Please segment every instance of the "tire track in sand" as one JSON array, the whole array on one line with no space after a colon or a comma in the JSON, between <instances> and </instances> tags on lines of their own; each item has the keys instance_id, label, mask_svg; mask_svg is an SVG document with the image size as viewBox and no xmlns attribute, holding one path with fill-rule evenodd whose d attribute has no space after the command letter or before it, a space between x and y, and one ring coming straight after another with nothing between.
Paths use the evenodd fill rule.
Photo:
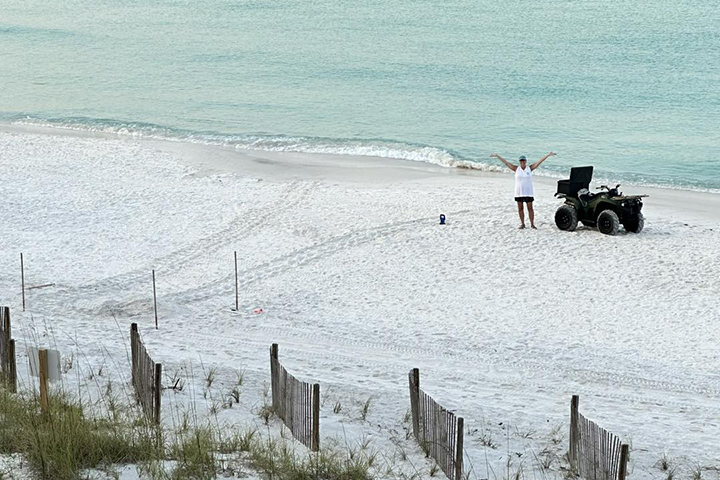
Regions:
<instances>
[{"instance_id":1,"label":"tire track in sand","mask_svg":"<svg viewBox=\"0 0 720 480\"><path fill-rule=\"evenodd\" d=\"M428 217L422 217L411 220L392 223L349 232L281 256L247 270L238 272L242 279L239 283L239 287L245 288L251 285L283 274L295 268L303 266L352 248L404 231L412 226L428 222ZM164 302L180 304L200 302L234 291L234 275L231 273L194 287L162 296ZM118 302L117 307L126 308L137 300ZM461 210L450 213L455 216L466 214L471 210Z\"/></svg>"},{"instance_id":2,"label":"tire track in sand","mask_svg":"<svg viewBox=\"0 0 720 480\"><path fill-rule=\"evenodd\" d=\"M218 336L184 328L182 337L172 347L175 352L188 351L188 345L192 345L193 356L198 348L206 352L218 352L221 357L234 356L237 351L265 351L272 342L279 343L291 365L311 365L304 370L306 377L318 381L349 382L348 372L359 369L381 371L382 375L363 375L363 383L378 381L379 388L388 381L404 381L408 370L424 360L447 360L442 362L433 362L433 378L442 379L445 387L448 382L464 385L467 379L466 375L458 375L458 371L478 371L478 386L494 376L486 377L477 367L491 365L498 367L517 370L518 364L522 363L522 372L562 373L567 382L560 381L553 384L564 384L574 392L622 401L678 408L700 408L720 412L720 408L712 408L713 397L719 390L710 388L685 388L689 386L665 381L656 381L608 372L595 372L532 364L529 369L527 362L507 362L478 355L449 355L424 348L400 347L372 342L348 340L325 342L330 337L316 334L296 335L283 329L260 327L250 329L260 333L256 338L243 326L242 337ZM536 375L528 375L520 380L510 379L505 383L494 387L498 393L506 392L508 388L527 393L529 387L542 391L554 388ZM636 391L638 387L661 393L704 394L695 404L664 396L645 395ZM309 341L301 343L294 342L299 336ZM492 385L485 385L482 390L494 389ZM465 363L465 369L458 366Z\"/></svg>"},{"instance_id":3,"label":"tire track in sand","mask_svg":"<svg viewBox=\"0 0 720 480\"><path fill-rule=\"evenodd\" d=\"M720 383L705 378L701 379L680 377L672 377L660 380L641 377L625 373L565 367L557 363L549 364L523 359L486 354L481 350L449 352L428 347L416 347L352 338L312 331L301 330L297 327L244 327L244 334L282 337L307 340L307 344L323 343L326 348L332 347L333 351L350 351L350 347L362 350L374 350L380 352L389 352L417 358L431 358L443 360L445 364L454 365L459 361L472 365L490 365L511 368L518 371L540 373L563 377L578 383L593 383L614 386L639 388L663 392L705 395L711 397L720 397ZM356 354L341 355L341 357L358 358Z\"/></svg>"},{"instance_id":4,"label":"tire track in sand","mask_svg":"<svg viewBox=\"0 0 720 480\"><path fill-rule=\"evenodd\" d=\"M269 210L262 208L239 214L223 228L180 249L148 261L148 265L157 265L155 270L158 275L168 276L179 272L201 257L215 252L234 241L246 238L254 231L262 226L268 216L274 217L302 203L309 194L317 182L307 182L295 181L290 184L282 196L286 201L274 204ZM58 297L69 305L82 311L92 311L93 307L82 307L83 300L78 300L79 294L92 291L91 296L96 298L106 295L116 295L127 288L141 284L147 284L150 268L144 267L74 287L57 288L51 293L38 292L38 297L51 294L57 301ZM88 303L98 304L91 299Z\"/></svg>"}]
</instances>

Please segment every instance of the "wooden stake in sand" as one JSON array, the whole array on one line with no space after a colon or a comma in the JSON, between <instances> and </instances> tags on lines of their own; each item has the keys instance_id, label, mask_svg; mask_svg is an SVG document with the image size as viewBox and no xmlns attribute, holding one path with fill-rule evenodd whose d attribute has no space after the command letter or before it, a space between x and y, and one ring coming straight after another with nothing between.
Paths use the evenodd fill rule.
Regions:
<instances>
[{"instance_id":1,"label":"wooden stake in sand","mask_svg":"<svg viewBox=\"0 0 720 480\"><path fill-rule=\"evenodd\" d=\"M15 340L11 338L9 345L9 350L8 355L11 359L10 366L10 371L9 376L10 378L8 383L9 389L11 393L17 393L17 376L15 350Z\"/></svg>"},{"instance_id":2,"label":"wooden stake in sand","mask_svg":"<svg viewBox=\"0 0 720 480\"><path fill-rule=\"evenodd\" d=\"M39 370L40 396L41 413L46 413L48 409L48 378L49 374L47 349L41 349L38 351L39 357Z\"/></svg>"},{"instance_id":3,"label":"wooden stake in sand","mask_svg":"<svg viewBox=\"0 0 720 480\"><path fill-rule=\"evenodd\" d=\"M25 291L24 272L24 268L23 253L20 253L21 271L22 294L22 308L24 312L25 310Z\"/></svg>"},{"instance_id":4,"label":"wooden stake in sand","mask_svg":"<svg viewBox=\"0 0 720 480\"><path fill-rule=\"evenodd\" d=\"M159 424L160 422L160 411L161 401L162 385L161 381L162 371L162 365L156 362L155 367L154 384L153 388L154 404L154 411L153 413L154 421Z\"/></svg>"},{"instance_id":5,"label":"wooden stake in sand","mask_svg":"<svg viewBox=\"0 0 720 480\"><path fill-rule=\"evenodd\" d=\"M413 368L409 374L410 397L413 433L418 441L421 441L419 418L420 378L419 369Z\"/></svg>"},{"instance_id":6,"label":"wooden stake in sand","mask_svg":"<svg viewBox=\"0 0 720 480\"><path fill-rule=\"evenodd\" d=\"M312 384L312 406L311 447L311 451L315 452L319 451L319 442L320 438L319 431L319 422L320 400L320 388L319 384Z\"/></svg>"},{"instance_id":7,"label":"wooden stake in sand","mask_svg":"<svg viewBox=\"0 0 720 480\"><path fill-rule=\"evenodd\" d=\"M238 268L237 257L237 253L235 250L234 254L235 272L235 311L239 311L238 290Z\"/></svg>"},{"instance_id":8,"label":"wooden stake in sand","mask_svg":"<svg viewBox=\"0 0 720 480\"><path fill-rule=\"evenodd\" d=\"M577 466L578 458L578 453L577 448L578 444L579 410L579 395L572 395L571 399L570 418L569 447L569 459L572 466Z\"/></svg>"},{"instance_id":9,"label":"wooden stake in sand","mask_svg":"<svg viewBox=\"0 0 720 480\"><path fill-rule=\"evenodd\" d=\"M625 444L621 444L621 451L619 465L618 480L626 480L627 470L627 466L629 455L629 445Z\"/></svg>"},{"instance_id":10,"label":"wooden stake in sand","mask_svg":"<svg viewBox=\"0 0 720 480\"><path fill-rule=\"evenodd\" d=\"M154 310L155 322L156 329L158 329L158 318L157 314L156 293L155 272L156 271L152 270L153 291Z\"/></svg>"}]
</instances>

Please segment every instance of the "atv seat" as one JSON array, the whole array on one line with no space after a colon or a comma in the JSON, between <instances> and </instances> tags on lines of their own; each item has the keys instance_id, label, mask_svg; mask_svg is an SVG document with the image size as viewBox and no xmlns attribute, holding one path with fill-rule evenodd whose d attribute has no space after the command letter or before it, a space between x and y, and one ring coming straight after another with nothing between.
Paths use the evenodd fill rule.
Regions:
<instances>
[{"instance_id":1,"label":"atv seat","mask_svg":"<svg viewBox=\"0 0 720 480\"><path fill-rule=\"evenodd\" d=\"M575 167L571 168L570 179L558 181L558 187L556 195L561 194L569 196L576 196L581 189L589 189L592 178L593 170L593 166L586 166L584 167Z\"/></svg>"}]
</instances>

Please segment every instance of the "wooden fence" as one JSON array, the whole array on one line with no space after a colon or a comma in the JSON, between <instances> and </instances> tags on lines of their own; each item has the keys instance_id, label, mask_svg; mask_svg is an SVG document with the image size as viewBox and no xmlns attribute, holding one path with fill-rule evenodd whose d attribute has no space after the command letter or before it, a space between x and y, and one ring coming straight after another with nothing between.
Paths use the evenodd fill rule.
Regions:
<instances>
[{"instance_id":1,"label":"wooden fence","mask_svg":"<svg viewBox=\"0 0 720 480\"><path fill-rule=\"evenodd\" d=\"M464 419L457 416L440 405L420 388L419 369L412 369L409 374L410 398L414 436L427 455L435 459L441 470L445 473L449 480L461 480L463 476L463 447Z\"/></svg>"},{"instance_id":2,"label":"wooden fence","mask_svg":"<svg viewBox=\"0 0 720 480\"><path fill-rule=\"evenodd\" d=\"M2 380L5 386L12 392L16 392L17 386L17 375L15 351L15 341L12 337L11 333L10 310L8 306L0 306L0 368L2 372Z\"/></svg>"},{"instance_id":3,"label":"wooden fence","mask_svg":"<svg viewBox=\"0 0 720 480\"><path fill-rule=\"evenodd\" d=\"M420 375L418 369L412 369L409 374L409 384L413 434L428 457L432 457L450 480L463 480L463 465L464 419L449 411L420 389ZM618 437L584 417L579 411L579 397L575 395L571 401L569 451L568 455L571 468L581 477L587 480L626 480L629 449ZM278 344L272 344L270 351L270 361L273 410L291 431L294 437L313 451L319 451L319 427L320 393L319 385L299 381L286 370L278 360ZM130 332L132 363L131 369L133 385L146 416L156 423L160 422L162 364L154 362L147 352L138 332L137 323L132 323ZM0 365L3 382L12 393L17 390L17 376L15 352L15 341L12 337L9 307L0 306Z\"/></svg>"},{"instance_id":4,"label":"wooden fence","mask_svg":"<svg viewBox=\"0 0 720 480\"><path fill-rule=\"evenodd\" d=\"M291 431L294 437L313 451L319 451L319 425L320 393L319 384L312 384L299 381L289 373L280 363L278 357L278 344L272 344L270 351L271 383L272 389L272 406L274 411Z\"/></svg>"},{"instance_id":5,"label":"wooden fence","mask_svg":"<svg viewBox=\"0 0 720 480\"><path fill-rule=\"evenodd\" d=\"M131 344L132 364L131 368L132 378L132 383L137 395L137 397L147 417L158 423L160 422L161 386L162 365L154 362L148 354L137 329L137 323L131 324L130 340Z\"/></svg>"},{"instance_id":6,"label":"wooden fence","mask_svg":"<svg viewBox=\"0 0 720 480\"><path fill-rule=\"evenodd\" d=\"M571 466L579 476L588 480L626 480L629 446L621 443L617 436L600 427L595 423L585 418L579 411L579 396L573 395L571 402L570 443L569 459Z\"/></svg>"}]
</instances>

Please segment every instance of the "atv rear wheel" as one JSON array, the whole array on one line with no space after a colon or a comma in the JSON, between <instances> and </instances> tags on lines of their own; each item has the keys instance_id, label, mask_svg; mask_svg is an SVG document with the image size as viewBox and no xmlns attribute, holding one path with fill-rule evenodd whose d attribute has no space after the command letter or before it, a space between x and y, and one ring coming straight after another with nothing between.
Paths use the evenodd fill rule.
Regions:
<instances>
[{"instance_id":1,"label":"atv rear wheel","mask_svg":"<svg viewBox=\"0 0 720 480\"><path fill-rule=\"evenodd\" d=\"M562 230L569 231L573 231L577 228L578 220L578 216L576 208L571 205L565 204L560 206L556 212L555 217L555 221L558 228Z\"/></svg>"},{"instance_id":2,"label":"atv rear wheel","mask_svg":"<svg viewBox=\"0 0 720 480\"><path fill-rule=\"evenodd\" d=\"M638 215L631 218L622 225L626 231L633 233L639 233L643 230L644 224L644 217L642 213L638 213Z\"/></svg>"},{"instance_id":3,"label":"atv rear wheel","mask_svg":"<svg viewBox=\"0 0 720 480\"><path fill-rule=\"evenodd\" d=\"M620 224L619 219L616 213L613 210L607 209L601 212L598 217L597 222L598 229L604 234L610 235L614 235L618 233Z\"/></svg>"}]
</instances>

